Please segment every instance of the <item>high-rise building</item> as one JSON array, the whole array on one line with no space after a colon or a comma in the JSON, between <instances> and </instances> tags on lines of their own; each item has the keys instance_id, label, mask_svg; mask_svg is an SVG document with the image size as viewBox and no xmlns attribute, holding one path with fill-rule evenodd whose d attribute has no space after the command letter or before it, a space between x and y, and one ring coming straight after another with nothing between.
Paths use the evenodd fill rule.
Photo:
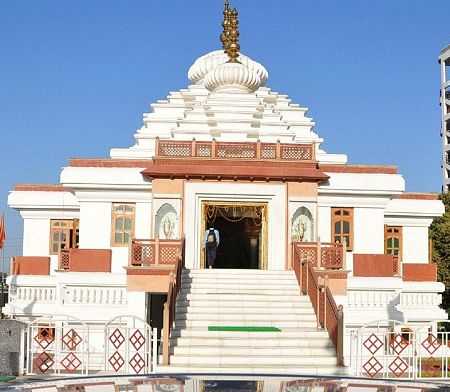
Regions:
<instances>
[{"instance_id":1,"label":"high-rise building","mask_svg":"<svg viewBox=\"0 0 450 392\"><path fill-rule=\"evenodd\" d=\"M441 80L440 103L442 114L442 119L441 132L443 147L443 159L442 163L443 175L443 191L447 193L450 189L450 44L444 49L442 50L439 58L439 62L441 70Z\"/></svg>"}]
</instances>

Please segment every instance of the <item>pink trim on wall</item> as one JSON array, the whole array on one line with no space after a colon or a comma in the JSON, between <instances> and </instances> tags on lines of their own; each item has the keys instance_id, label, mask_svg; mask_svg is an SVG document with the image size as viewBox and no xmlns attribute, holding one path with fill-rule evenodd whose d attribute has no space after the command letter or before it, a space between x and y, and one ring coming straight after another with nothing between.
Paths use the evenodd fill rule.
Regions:
<instances>
[{"instance_id":1,"label":"pink trim on wall","mask_svg":"<svg viewBox=\"0 0 450 392\"><path fill-rule=\"evenodd\" d=\"M112 253L110 249L70 249L70 259L69 272L111 272L111 263Z\"/></svg>"},{"instance_id":2,"label":"pink trim on wall","mask_svg":"<svg viewBox=\"0 0 450 392\"><path fill-rule=\"evenodd\" d=\"M404 263L403 266L403 281L413 281L432 282L437 281L437 264L424 264Z\"/></svg>"},{"instance_id":3,"label":"pink trim on wall","mask_svg":"<svg viewBox=\"0 0 450 392\"><path fill-rule=\"evenodd\" d=\"M396 195L395 194L394 199L402 199L421 200L439 200L439 194L435 193L404 193L402 194Z\"/></svg>"},{"instance_id":4,"label":"pink trim on wall","mask_svg":"<svg viewBox=\"0 0 450 392\"><path fill-rule=\"evenodd\" d=\"M71 189L58 184L18 184L14 187L14 191L31 191L52 192L69 192L72 190Z\"/></svg>"},{"instance_id":5,"label":"pink trim on wall","mask_svg":"<svg viewBox=\"0 0 450 392\"><path fill-rule=\"evenodd\" d=\"M19 256L17 256L12 258L11 267L11 275L50 275L50 257Z\"/></svg>"},{"instance_id":6,"label":"pink trim on wall","mask_svg":"<svg viewBox=\"0 0 450 392\"><path fill-rule=\"evenodd\" d=\"M319 169L325 172L340 173L356 173L379 174L398 174L398 169L396 166L382 165L351 165L343 164L345 165L331 164L320 164Z\"/></svg>"},{"instance_id":7,"label":"pink trim on wall","mask_svg":"<svg viewBox=\"0 0 450 392\"><path fill-rule=\"evenodd\" d=\"M353 275L356 277L391 277L395 276L395 270L394 265L395 261L393 256L389 255L371 254L353 254Z\"/></svg>"}]
</instances>

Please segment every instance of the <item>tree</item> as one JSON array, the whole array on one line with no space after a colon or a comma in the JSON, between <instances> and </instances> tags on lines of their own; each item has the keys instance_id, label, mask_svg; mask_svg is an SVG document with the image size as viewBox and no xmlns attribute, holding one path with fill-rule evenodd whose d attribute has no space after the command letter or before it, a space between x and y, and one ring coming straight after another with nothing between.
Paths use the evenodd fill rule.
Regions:
<instances>
[{"instance_id":1,"label":"tree","mask_svg":"<svg viewBox=\"0 0 450 392\"><path fill-rule=\"evenodd\" d=\"M441 199L445 206L445 214L441 217L435 219L430 228L430 237L433 241L433 261L438 265L438 280L444 283L446 288L445 292L443 294L443 307L448 313L450 310L450 193L442 194Z\"/></svg>"}]
</instances>

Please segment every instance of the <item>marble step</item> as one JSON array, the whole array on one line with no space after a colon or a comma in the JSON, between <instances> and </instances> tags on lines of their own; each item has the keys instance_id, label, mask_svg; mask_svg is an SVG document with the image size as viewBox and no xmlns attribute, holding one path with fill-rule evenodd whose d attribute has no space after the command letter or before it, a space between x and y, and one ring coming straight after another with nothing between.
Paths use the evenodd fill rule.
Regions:
<instances>
[{"instance_id":1,"label":"marble step","mask_svg":"<svg viewBox=\"0 0 450 392\"><path fill-rule=\"evenodd\" d=\"M241 332L219 331L208 331L207 327L201 327L185 329L181 329L177 326L172 330L171 337L174 338L206 338L225 339L223 338L232 339L282 339L286 338L301 339L319 339L317 338L329 339L329 335L326 331L317 329L317 324L312 327L310 326L291 328L283 328L282 332Z\"/></svg>"},{"instance_id":2,"label":"marble step","mask_svg":"<svg viewBox=\"0 0 450 392\"><path fill-rule=\"evenodd\" d=\"M286 276L295 277L294 271L290 270L283 270L279 271L254 269L192 269L190 270L183 270L183 275L198 276L236 276L254 276L258 275L267 276Z\"/></svg>"},{"instance_id":3,"label":"marble step","mask_svg":"<svg viewBox=\"0 0 450 392\"><path fill-rule=\"evenodd\" d=\"M257 281L249 283L245 282L246 283L232 281L228 282L219 281L215 282L206 281L202 282L194 281L189 283L183 282L182 289L195 289L210 288L233 289L255 289L259 290L263 288L266 289L279 289L277 290L294 289L300 291L298 284L294 281L295 282L288 281L285 283L275 282Z\"/></svg>"},{"instance_id":4,"label":"marble step","mask_svg":"<svg viewBox=\"0 0 450 392\"><path fill-rule=\"evenodd\" d=\"M310 348L288 347L259 347L244 345L239 347L193 346L176 346L171 350L173 355L178 356L212 356L216 357L231 356L255 356L262 357L267 356L271 357L280 356L289 356L293 357L298 356L330 356L332 357L336 355L334 348L325 347L323 348L318 347Z\"/></svg>"},{"instance_id":5,"label":"marble step","mask_svg":"<svg viewBox=\"0 0 450 392\"><path fill-rule=\"evenodd\" d=\"M297 281L295 273L288 272L276 273L268 273L268 272L261 274L239 274L231 273L233 274L217 273L205 273L199 274L182 272L182 279L193 280L222 280L220 279L243 281L254 281L259 279L262 280L273 280L288 281L292 280Z\"/></svg>"},{"instance_id":6,"label":"marble step","mask_svg":"<svg viewBox=\"0 0 450 392\"><path fill-rule=\"evenodd\" d=\"M180 301L186 300L194 302L203 300L224 302L228 301L253 302L276 303L277 302L283 303L308 302L310 301L308 297L299 295L299 293L294 294L288 293L284 294L277 291L277 294L269 294L261 292L257 293L248 294L237 291L233 293L207 293L209 294L201 293L182 292L181 290L178 297Z\"/></svg>"},{"instance_id":7,"label":"marble step","mask_svg":"<svg viewBox=\"0 0 450 392\"><path fill-rule=\"evenodd\" d=\"M306 327L313 328L318 326L314 316L314 319L308 320L287 320L289 321L282 320L278 321L272 320L221 320L183 320L177 319L175 325L176 328L207 328L210 326L216 326L220 325L229 326L252 327L275 327L280 329L287 328L299 328Z\"/></svg>"},{"instance_id":8,"label":"marble step","mask_svg":"<svg viewBox=\"0 0 450 392\"><path fill-rule=\"evenodd\" d=\"M219 294L223 295L236 294L241 296L246 295L250 295L254 294L258 295L290 295L294 296L296 295L300 296L300 292L299 288L265 288L263 284L259 287L241 287L237 288L221 287L197 288L186 288L182 286L181 290L179 295L190 294Z\"/></svg>"},{"instance_id":9,"label":"marble step","mask_svg":"<svg viewBox=\"0 0 450 392\"><path fill-rule=\"evenodd\" d=\"M265 335L260 337L248 337L244 339L231 336L223 337L180 337L171 339L172 344L178 346L203 347L242 347L243 345L247 347L260 347L295 348L330 348L334 350L334 347L328 337L313 337L303 338L285 337L282 332L278 338L267 338Z\"/></svg>"},{"instance_id":10,"label":"marble step","mask_svg":"<svg viewBox=\"0 0 450 392\"><path fill-rule=\"evenodd\" d=\"M209 313L193 313L189 312L185 313L181 313L177 312L175 318L176 321L188 320L189 321L207 321L211 325L216 323L225 324L229 322L241 322L250 323L254 321L261 322L267 322L272 324L278 322L299 321L309 321L316 322L316 316L314 312L304 313L305 314L282 313L265 314L257 313L218 313L213 311Z\"/></svg>"},{"instance_id":11,"label":"marble step","mask_svg":"<svg viewBox=\"0 0 450 392\"><path fill-rule=\"evenodd\" d=\"M205 367L232 366L241 365L245 366L249 364L253 366L257 365L274 366L280 365L293 367L298 366L335 366L337 361L335 356L325 356L307 355L303 356L299 355L268 356L252 355L229 355L217 356L207 354L209 355L197 355L193 356L189 355L170 355L170 364L177 366L187 366L192 365Z\"/></svg>"},{"instance_id":12,"label":"marble step","mask_svg":"<svg viewBox=\"0 0 450 392\"><path fill-rule=\"evenodd\" d=\"M268 315L289 314L297 315L306 314L315 314L311 305L307 304L300 304L294 307L282 307L274 305L261 307L256 307L247 305L243 306L242 305L230 306L227 304L218 304L207 306L200 306L196 303L195 305L183 306L177 302L176 314L183 314L187 313L192 314L201 314L210 315L227 314L231 315L234 314L238 315L245 314L255 314Z\"/></svg>"},{"instance_id":13,"label":"marble step","mask_svg":"<svg viewBox=\"0 0 450 392\"><path fill-rule=\"evenodd\" d=\"M220 366L202 365L197 365L181 366L173 364L169 366L158 366L158 372L168 374L202 374L207 375L212 374L233 375L237 374L252 375L270 375L291 376L295 375L302 376L345 376L349 373L348 369L335 366L306 366L279 365L275 366L267 365L261 365L253 366L250 364L237 366L221 364Z\"/></svg>"},{"instance_id":14,"label":"marble step","mask_svg":"<svg viewBox=\"0 0 450 392\"><path fill-rule=\"evenodd\" d=\"M286 283L293 282L297 283L297 279L293 276L288 275L276 276L266 276L262 275L252 276L242 276L240 277L235 275L221 276L200 276L182 275L182 282L228 282L251 283L260 282L262 281L266 283L277 283L281 284Z\"/></svg>"},{"instance_id":15,"label":"marble step","mask_svg":"<svg viewBox=\"0 0 450 392\"><path fill-rule=\"evenodd\" d=\"M278 309L280 312L287 311L293 311L297 309L312 309L312 306L309 300L298 300L290 302L272 301L267 302L265 301L248 301L243 299L237 300L185 300L180 297L177 301L177 311L181 310L188 307L194 309L204 309L204 310L221 308L222 309L254 309L260 311L268 310L276 312Z\"/></svg>"}]
</instances>

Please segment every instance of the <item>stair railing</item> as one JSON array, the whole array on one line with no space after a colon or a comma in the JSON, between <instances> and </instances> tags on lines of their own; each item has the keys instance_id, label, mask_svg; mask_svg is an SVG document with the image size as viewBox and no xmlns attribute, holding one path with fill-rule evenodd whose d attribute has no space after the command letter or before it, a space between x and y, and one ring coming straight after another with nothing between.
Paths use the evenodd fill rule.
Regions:
<instances>
[{"instance_id":1,"label":"stair railing","mask_svg":"<svg viewBox=\"0 0 450 392\"><path fill-rule=\"evenodd\" d=\"M327 274L323 279L315 270L313 264L307 257L300 260L294 260L294 269L300 288L301 293L309 296L316 315L317 324L318 328L322 328L326 329L336 349L337 361L338 366L344 366L343 349L343 336L344 332L343 313L343 305L337 306L331 291L329 287Z\"/></svg>"},{"instance_id":2,"label":"stair railing","mask_svg":"<svg viewBox=\"0 0 450 392\"><path fill-rule=\"evenodd\" d=\"M163 361L163 365L167 366L170 362L170 338L175 319L176 311L176 303L177 297L181 288L182 271L184 268L184 239L183 241L182 250L176 263L174 271L170 273L169 280L169 284L166 303L164 303L163 312L163 338L162 343Z\"/></svg>"}]
</instances>

